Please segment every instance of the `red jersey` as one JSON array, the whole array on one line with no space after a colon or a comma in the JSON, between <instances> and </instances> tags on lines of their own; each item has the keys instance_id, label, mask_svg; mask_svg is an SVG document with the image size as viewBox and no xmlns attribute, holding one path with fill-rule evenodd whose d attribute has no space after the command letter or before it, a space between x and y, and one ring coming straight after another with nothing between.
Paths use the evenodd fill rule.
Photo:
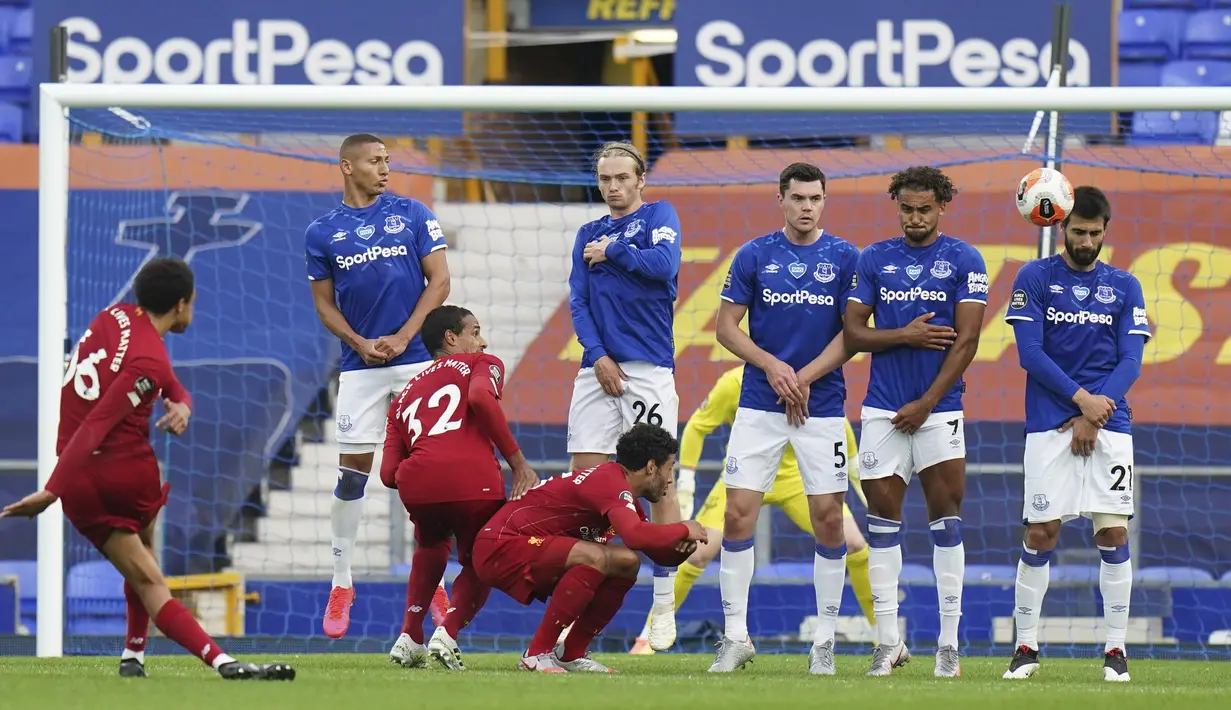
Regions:
<instances>
[{"instance_id":1,"label":"red jersey","mask_svg":"<svg viewBox=\"0 0 1231 710\"><path fill-rule=\"evenodd\" d=\"M411 501L418 505L475 500L504 500L505 492L502 470L493 452L493 441L507 459L518 451L499 404L504 382L504 365L498 357L484 353L451 355L438 359L422 372L411 379L389 407L380 479L388 487L398 489L404 502Z\"/></svg>"},{"instance_id":2,"label":"red jersey","mask_svg":"<svg viewBox=\"0 0 1231 710\"><path fill-rule=\"evenodd\" d=\"M479 537L527 536L534 537L568 537L602 543L617 535L632 549L641 549L674 544L688 537L688 530L682 523L656 525L649 522L637 498L628 485L623 467L619 463L611 462L589 469L570 472L543 481L518 500L506 503L479 533Z\"/></svg>"},{"instance_id":3,"label":"red jersey","mask_svg":"<svg viewBox=\"0 0 1231 710\"><path fill-rule=\"evenodd\" d=\"M191 399L174 375L164 343L145 310L133 304L119 304L99 313L93 320L73 351L63 382L61 397L57 446L58 462L46 488L61 498L72 478L93 464L132 458L155 458L149 439L150 420L155 402L162 396L191 407Z\"/></svg>"}]
</instances>

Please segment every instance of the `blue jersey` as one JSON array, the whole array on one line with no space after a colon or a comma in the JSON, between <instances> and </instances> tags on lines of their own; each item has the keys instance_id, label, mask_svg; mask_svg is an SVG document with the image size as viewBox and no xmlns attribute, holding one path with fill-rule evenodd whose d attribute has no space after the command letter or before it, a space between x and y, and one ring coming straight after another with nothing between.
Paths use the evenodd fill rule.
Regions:
<instances>
[{"instance_id":1,"label":"blue jersey","mask_svg":"<svg viewBox=\"0 0 1231 710\"><path fill-rule=\"evenodd\" d=\"M842 239L822 233L817 242L806 246L792 244L781 230L749 241L739 250L732 262L721 296L725 300L748 307L748 333L756 345L797 371L816 358L842 330L842 316L859 255L858 248ZM842 369L838 368L812 384L808 403L809 415L815 417L844 417L845 385ZM740 399L740 407L772 412L785 412L763 370L746 363Z\"/></svg>"},{"instance_id":2,"label":"blue jersey","mask_svg":"<svg viewBox=\"0 0 1231 710\"><path fill-rule=\"evenodd\" d=\"M582 226L577 232L569 281L572 322L583 351L582 368L590 367L605 354L616 362L645 361L657 366L674 369L673 319L681 254L680 244L681 226L674 208L666 201L644 203L638 210L617 219L606 216ZM583 254L586 245L605 236L615 241L606 248L606 260L592 267L584 263Z\"/></svg>"},{"instance_id":3,"label":"blue jersey","mask_svg":"<svg viewBox=\"0 0 1231 710\"><path fill-rule=\"evenodd\" d=\"M358 210L342 204L310 225L305 234L307 271L310 280L332 279L338 308L352 329L360 336L371 339L394 334L405 324L424 290L425 282L421 262L429 253L446 247L443 232L433 212L417 200L382 193L372 205ZM403 353L386 365L390 366L429 361L431 357L416 333ZM343 342L341 371L369 368L357 352Z\"/></svg>"},{"instance_id":4,"label":"blue jersey","mask_svg":"<svg viewBox=\"0 0 1231 710\"><path fill-rule=\"evenodd\" d=\"M941 233L932 244L924 247L911 246L904 237L885 240L865 248L859 258L856 281L849 299L872 307L875 328L894 329L904 327L920 316L930 312L935 314L929 324L954 327L956 304L963 302L987 303L988 281L984 259L974 246ZM947 351L898 346L872 354L869 387L864 403L868 407L896 412L905 405L922 397L936 379ZM960 380L941 397L933 412L961 411L964 383Z\"/></svg>"},{"instance_id":5,"label":"blue jersey","mask_svg":"<svg viewBox=\"0 0 1231 710\"><path fill-rule=\"evenodd\" d=\"M1148 339L1151 334L1142 290L1139 282L1132 274L1100 262L1089 272L1072 270L1059 255L1024 264L1015 277L1006 322L1028 321L1042 324L1042 351L1077 385L1097 395L1119 362L1122 340L1130 335L1140 335ZM1062 394L1049 388L1033 375L1027 375L1025 395L1026 433L1055 430L1081 411L1070 399L1076 391ZM1121 397L1104 430L1131 434L1130 413L1126 398Z\"/></svg>"}]
</instances>

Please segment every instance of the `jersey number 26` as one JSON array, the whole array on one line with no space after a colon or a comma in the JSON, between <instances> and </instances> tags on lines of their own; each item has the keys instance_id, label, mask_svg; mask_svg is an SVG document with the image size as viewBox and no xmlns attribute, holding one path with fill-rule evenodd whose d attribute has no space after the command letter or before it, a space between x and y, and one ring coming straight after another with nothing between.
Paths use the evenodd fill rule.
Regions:
<instances>
[{"instance_id":1,"label":"jersey number 26","mask_svg":"<svg viewBox=\"0 0 1231 710\"><path fill-rule=\"evenodd\" d=\"M461 391L457 385L450 383L433 392L427 399L427 411L442 409L440 414L427 432L427 436L435 436L459 429L462 425L462 418L453 419L461 399ZM419 417L418 410L424 398L420 397L414 400L401 411L400 417L406 425L410 434L412 446L423 433L424 424Z\"/></svg>"},{"instance_id":2,"label":"jersey number 26","mask_svg":"<svg viewBox=\"0 0 1231 710\"><path fill-rule=\"evenodd\" d=\"M107 357L106 349L100 348L90 353L81 354L85 343L93 333L87 329L73 351L69 359L69 364L62 381L62 386L66 385L72 380L76 394L84 400L91 401L98 399L100 392L99 374L96 366Z\"/></svg>"}]
</instances>

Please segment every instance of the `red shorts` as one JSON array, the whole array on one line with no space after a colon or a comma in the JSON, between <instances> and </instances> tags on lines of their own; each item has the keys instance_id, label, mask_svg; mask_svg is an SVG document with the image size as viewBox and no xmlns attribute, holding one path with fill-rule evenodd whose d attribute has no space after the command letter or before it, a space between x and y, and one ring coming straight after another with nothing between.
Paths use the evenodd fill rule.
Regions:
<instances>
[{"instance_id":1,"label":"red shorts","mask_svg":"<svg viewBox=\"0 0 1231 710\"><path fill-rule=\"evenodd\" d=\"M153 522L159 511L166 503L170 489L169 484L161 483L157 461L147 458L132 458L124 460L98 461L96 456L89 470L77 473L72 485L61 499L65 516L75 529L100 551L114 529L139 533Z\"/></svg>"},{"instance_id":2,"label":"red shorts","mask_svg":"<svg viewBox=\"0 0 1231 710\"><path fill-rule=\"evenodd\" d=\"M415 540L419 545L430 546L446 542L452 537L456 538L458 559L461 565L470 565L472 548L477 534L499 509L505 504L505 500L474 500L420 505L404 503L410 519L415 524Z\"/></svg>"},{"instance_id":3,"label":"red shorts","mask_svg":"<svg viewBox=\"0 0 1231 710\"><path fill-rule=\"evenodd\" d=\"M511 536L481 537L474 542L473 555L475 572L484 584L499 589L523 605L527 605L534 600L546 601L567 569L566 565L569 554L579 540L571 537L553 536Z\"/></svg>"}]
</instances>

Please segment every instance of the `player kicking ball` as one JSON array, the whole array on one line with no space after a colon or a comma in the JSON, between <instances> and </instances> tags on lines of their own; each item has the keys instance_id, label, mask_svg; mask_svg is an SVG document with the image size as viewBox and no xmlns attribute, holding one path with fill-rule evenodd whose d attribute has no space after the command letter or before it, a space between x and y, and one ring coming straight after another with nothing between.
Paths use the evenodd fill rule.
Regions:
<instances>
[{"instance_id":1,"label":"player kicking ball","mask_svg":"<svg viewBox=\"0 0 1231 710\"><path fill-rule=\"evenodd\" d=\"M389 408L380 476L385 486L396 489L414 526L416 545L408 583L406 609L401 636L389 654L392 662L408 667L424 667L429 657L449 670L465 670L456 639L486 602L491 588L479 581L472 564L472 549L477 532L505 503L503 475L491 447L499 449L512 470L511 498L516 500L539 481L513 438L500 405L505 376L503 361L488 353L476 317L459 306L441 306L427 314L421 332L422 343L434 356L433 364L411 379ZM445 571L454 537L462 570L454 582L451 606L426 646L423 639L425 614Z\"/></svg>"},{"instance_id":2,"label":"player kicking ball","mask_svg":"<svg viewBox=\"0 0 1231 710\"><path fill-rule=\"evenodd\" d=\"M238 661L225 653L181 603L173 599L152 549L153 522L167 499L169 487L161 482L159 465L149 440L149 421L156 401L162 398L167 411L156 426L177 435L185 432L191 412L191 399L174 374L163 339L167 332L183 333L192 321L195 293L193 272L182 260L156 257L141 268L132 285L137 304L116 304L96 315L73 351L62 389L57 447L59 459L44 489L2 509L0 517L34 517L60 499L66 519L113 564L124 579L127 627L119 674L125 677L146 677L144 653L150 619L163 634L215 669L226 680L294 680L296 671L285 663L254 664Z\"/></svg>"},{"instance_id":3,"label":"player kicking ball","mask_svg":"<svg viewBox=\"0 0 1231 710\"><path fill-rule=\"evenodd\" d=\"M748 595L754 571L754 532L765 494L771 492L788 446L795 452L815 540L814 579L818 618L809 659L810 674L833 675L836 622L844 586L847 551L843 522L844 497L848 486L847 424L843 409L846 391L841 367L850 357L842 336L842 314L860 252L850 243L824 232L819 225L825 202L826 176L814 165L794 162L780 173L778 199L785 223L782 229L747 242L735 255L722 292L716 327L717 342L747 363L739 403L731 430L722 480L727 492L720 562L720 586L726 626L710 673L730 673L752 660L756 653L747 628ZM747 334L739 326L746 314L749 322Z\"/></svg>"},{"instance_id":4,"label":"player kicking ball","mask_svg":"<svg viewBox=\"0 0 1231 710\"><path fill-rule=\"evenodd\" d=\"M1134 275L1098 261L1111 215L1109 201L1098 188L1086 186L1074 189L1074 207L1063 223L1064 252L1023 265L1015 278L1006 320L1013 325L1021 367L1027 372L1025 397L1026 433L1023 519L1027 527L1017 573L1014 611L1018 647L1003 678L1026 679L1039 670L1038 623L1049 580L1049 565L1062 524L1082 516L1093 519L1094 541L1102 557L1099 580L1107 629L1103 668L1105 681L1130 681L1125 649L1133 575L1126 528L1134 512L1132 419L1125 395L1139 376L1145 344L1151 336L1141 285Z\"/></svg>"},{"instance_id":5,"label":"player kicking ball","mask_svg":"<svg viewBox=\"0 0 1231 710\"><path fill-rule=\"evenodd\" d=\"M700 458L705 437L722 425L729 425L734 421L739 403L744 373L744 367L736 367L724 373L686 424L680 442L680 459L679 489L682 518L691 518L692 499L685 497L686 483L695 480L695 470ZM676 611L683 605L696 581L718 553L727 495L725 486L720 479L710 491L695 519L706 529L709 541L679 566L675 584ZM805 493L795 452L788 444L771 490L764 498L764 504L779 507L804 532L813 535L808 499ZM848 549L846 566L857 599L869 623L875 625L868 575L868 555L866 543L849 507L843 504L843 527ZM859 485L855 434L848 421L846 429L846 447L850 482L857 494L863 499ZM649 619L647 615L646 625L630 651L631 655L649 655L656 652L648 645Z\"/></svg>"},{"instance_id":6,"label":"player kicking ball","mask_svg":"<svg viewBox=\"0 0 1231 710\"><path fill-rule=\"evenodd\" d=\"M396 396L411 377L428 367L432 358L418 335L427 313L442 304L451 290L444 235L434 214L424 203L386 193L390 171L388 154L382 140L368 133L348 136L340 146L339 167L343 177L343 203L308 226L305 237L307 270L316 310L324 326L342 341L342 351L336 408L339 475L330 511L333 570L332 585L322 624L326 636L340 639L347 631L355 595L352 576L352 559L362 517L364 493L377 449L384 442L385 416L391 396ZM449 603L442 584L438 589L432 606L434 622L439 626Z\"/></svg>"},{"instance_id":7,"label":"player kicking ball","mask_svg":"<svg viewBox=\"0 0 1231 710\"><path fill-rule=\"evenodd\" d=\"M595 178L610 214L582 226L577 232L569 281L571 318L583 352L581 367L576 377L569 410L567 450L574 470L591 468L611 460L619 435L640 421L662 427L674 436L678 431L678 398L675 386L673 324L681 250L681 226L674 207L666 201L643 202L642 193L646 183L646 162L638 150L628 143L605 143L595 155ZM650 644L658 650L669 648L676 638L673 568L655 566ZM673 484L650 509L655 522L675 522L681 518Z\"/></svg>"},{"instance_id":8,"label":"player kicking ball","mask_svg":"<svg viewBox=\"0 0 1231 710\"><path fill-rule=\"evenodd\" d=\"M696 521L656 525L647 520L638 499L660 501L672 479L678 442L663 428L643 423L632 426L617 442L615 461L553 477L538 484L519 500L505 504L479 532L473 550L473 563L481 581L501 590L525 606L535 599L548 602L545 614L519 664L522 670L550 673L610 673L614 671L588 657L589 646L618 612L640 569L640 559L634 550L643 551L659 564L677 564L695 551L697 542L706 542L706 532ZM562 629L572 625L572 632L557 644ZM607 543L618 535L626 546Z\"/></svg>"},{"instance_id":9,"label":"player kicking ball","mask_svg":"<svg viewBox=\"0 0 1231 710\"><path fill-rule=\"evenodd\" d=\"M939 600L940 629L934 676L959 677L958 635L965 564L960 512L965 486L965 450L962 407L963 375L976 353L987 299L988 281L983 257L973 246L939 231L940 217L957 192L948 177L933 167L915 166L893 175L887 192L897 203L902 236L870 245L860 254L857 277L845 314L846 345L853 350L872 353L869 389L863 404L860 459L862 485L868 504L869 575L877 620L877 642L868 676L886 676L911 658L898 628L898 585L902 567L900 540L903 502L910 479L918 474L924 493L934 548L933 562ZM867 324L875 314L875 329Z\"/></svg>"}]
</instances>

